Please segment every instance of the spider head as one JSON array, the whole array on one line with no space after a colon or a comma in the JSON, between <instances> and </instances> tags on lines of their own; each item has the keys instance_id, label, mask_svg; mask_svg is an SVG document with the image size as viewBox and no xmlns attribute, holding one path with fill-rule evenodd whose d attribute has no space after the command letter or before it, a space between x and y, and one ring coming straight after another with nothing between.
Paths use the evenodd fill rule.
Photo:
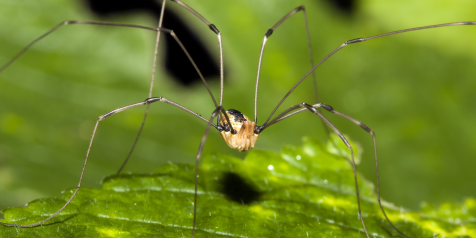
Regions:
<instances>
[{"instance_id":1,"label":"spider head","mask_svg":"<svg viewBox=\"0 0 476 238\"><path fill-rule=\"evenodd\" d=\"M249 150L253 148L260 134L255 134L256 125L255 122L250 121L249 118L237 110L233 109L229 109L226 113L229 119L231 125L229 125L227 120L225 116L221 116L219 124L224 128L228 128L228 130L221 130L220 134L224 140L230 148L235 149L239 151L245 151ZM233 128L236 132L234 135L230 129Z\"/></svg>"}]
</instances>

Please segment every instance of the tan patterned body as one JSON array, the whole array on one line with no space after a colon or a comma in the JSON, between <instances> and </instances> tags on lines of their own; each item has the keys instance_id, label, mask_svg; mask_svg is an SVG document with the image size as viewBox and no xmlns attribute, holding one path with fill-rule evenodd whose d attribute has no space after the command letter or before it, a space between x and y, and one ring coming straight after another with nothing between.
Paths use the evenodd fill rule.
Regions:
<instances>
[{"instance_id":1,"label":"tan patterned body","mask_svg":"<svg viewBox=\"0 0 476 238\"><path fill-rule=\"evenodd\" d=\"M248 117L236 110L231 109L226 112L231 123L231 127L238 133L232 135L231 130L227 131L224 130L220 131L220 134L229 147L235 149L239 151L246 151L254 148L254 146L260 134L255 134L255 122L250 121ZM220 125L229 125L223 115L220 119Z\"/></svg>"}]
</instances>

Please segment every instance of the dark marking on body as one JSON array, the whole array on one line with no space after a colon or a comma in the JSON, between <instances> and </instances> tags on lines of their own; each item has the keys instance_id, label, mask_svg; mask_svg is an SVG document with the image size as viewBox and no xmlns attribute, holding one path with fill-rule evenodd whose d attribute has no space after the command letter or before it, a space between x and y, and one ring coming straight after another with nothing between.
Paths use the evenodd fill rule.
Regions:
<instances>
[{"instance_id":1,"label":"dark marking on body","mask_svg":"<svg viewBox=\"0 0 476 238\"><path fill-rule=\"evenodd\" d=\"M247 120L241 112L237 110L233 109L230 109L227 111L230 115L234 116L234 121L237 122L243 122L247 121Z\"/></svg>"}]
</instances>

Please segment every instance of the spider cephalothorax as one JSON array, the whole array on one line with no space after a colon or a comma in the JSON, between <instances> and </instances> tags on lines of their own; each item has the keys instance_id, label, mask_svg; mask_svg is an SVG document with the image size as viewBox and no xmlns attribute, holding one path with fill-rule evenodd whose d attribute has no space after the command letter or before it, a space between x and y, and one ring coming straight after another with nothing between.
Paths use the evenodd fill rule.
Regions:
<instances>
[{"instance_id":1,"label":"spider cephalothorax","mask_svg":"<svg viewBox=\"0 0 476 238\"><path fill-rule=\"evenodd\" d=\"M231 128L230 127L227 122L226 118L224 116L220 117L220 125L225 129L220 130L220 134L229 147L235 149L239 151L246 151L254 148L254 146L259 136L260 135L255 133L256 123L249 120L249 118L237 110L233 109L229 109L226 113L228 117L231 124ZM232 127L237 133L233 134L231 129Z\"/></svg>"}]
</instances>

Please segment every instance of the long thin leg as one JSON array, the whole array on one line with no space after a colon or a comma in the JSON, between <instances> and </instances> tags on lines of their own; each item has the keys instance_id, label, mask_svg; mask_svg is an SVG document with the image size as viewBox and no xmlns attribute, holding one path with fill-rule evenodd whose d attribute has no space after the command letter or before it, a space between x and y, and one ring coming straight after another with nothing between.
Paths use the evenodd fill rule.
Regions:
<instances>
[{"instance_id":1,"label":"long thin leg","mask_svg":"<svg viewBox=\"0 0 476 238\"><path fill-rule=\"evenodd\" d=\"M367 126L361 122L347 115L334 110L331 106L323 104L320 104L322 108L323 108L330 112L340 116L346 119L359 126L372 136L373 140L374 152L375 163L376 169L377 189L378 201L381 210L389 224L394 228L394 230L404 237L409 238L411 238L410 237L406 235L398 229L396 227L391 221L388 217L385 211L381 202L380 189L379 178L378 165L378 161L376 145L376 136L373 130L372 130ZM355 162L354 165L355 167Z\"/></svg>"},{"instance_id":2,"label":"long thin leg","mask_svg":"<svg viewBox=\"0 0 476 238\"><path fill-rule=\"evenodd\" d=\"M168 29L164 28L156 28L137 25L132 24L128 24L108 22L86 21L65 21L60 23L39 37L34 40L27 46L14 56L13 58L0 68L0 73L2 72L17 59L21 56L35 44L59 28L64 25L82 24L89 25L93 25L114 26L135 28L148 30L153 31L158 31L166 33L171 35L176 41L182 49L194 67L205 86L212 100L216 106L218 106L209 86L196 64L182 43L176 35L173 30Z\"/></svg>"},{"instance_id":3,"label":"long thin leg","mask_svg":"<svg viewBox=\"0 0 476 238\"><path fill-rule=\"evenodd\" d=\"M119 169L116 174L119 174L125 166L130 158L136 146L142 132L148 114L149 108L149 104L146 109L142 123L132 147L125 160ZM203 81L216 107L218 107L217 103L210 89L200 71L191 57L185 48L172 31L171 32L172 36L179 44L186 54L190 62L191 62ZM154 58L154 62L151 83L150 87L149 96L150 98L152 94L153 83L155 72L157 61L158 48L159 44L160 34L160 30L157 36L157 40L155 48ZM163 3L162 10L159 22L159 29L161 29L162 22L163 18L163 13L165 8L165 4L166 0L164 0ZM221 59L221 76L223 76L223 64ZM223 90L221 89L220 106L222 102L222 94ZM221 88L223 89L223 77L221 77ZM220 51L221 53L221 39L219 34Z\"/></svg>"},{"instance_id":4,"label":"long thin leg","mask_svg":"<svg viewBox=\"0 0 476 238\"><path fill-rule=\"evenodd\" d=\"M60 23L51 29L46 32L42 35L34 40L27 46L14 56L13 58L0 68L0 73L2 72L17 59L21 56L35 44L62 26L67 25L79 24L96 25L103 25L114 26L127 27L143 29L154 31L157 31L157 29L152 27L147 27L138 25L130 24L116 23L89 21L81 21L72 20L68 21L64 21Z\"/></svg>"},{"instance_id":5,"label":"long thin leg","mask_svg":"<svg viewBox=\"0 0 476 238\"><path fill-rule=\"evenodd\" d=\"M291 11L282 18L271 28L267 31L263 39L259 59L258 65L257 76L255 87L255 93L254 116L254 122L257 123L257 103L258 97L259 81L262 61L265 47L267 40L272 34L275 30L278 27L285 21L293 15L300 11L304 12L303 13L306 30L308 45L309 53L310 57L311 69L314 65L314 63L311 42L310 35L305 7L302 5ZM314 82L315 94L316 103L318 102L317 87L316 77L313 71L313 78Z\"/></svg>"},{"instance_id":6,"label":"long thin leg","mask_svg":"<svg viewBox=\"0 0 476 238\"><path fill-rule=\"evenodd\" d=\"M262 131L268 127L276 123L294 115L307 110L306 108L301 108L304 107L300 104L297 104L287 109L277 116L270 121L269 123L264 126L259 127L258 132ZM327 127L327 125L323 120L322 122L324 127L327 135L328 139L330 138L330 132ZM337 150L340 156L346 160L350 163L351 163L351 161L346 155L342 154L340 150ZM338 148L336 143L332 140L331 141L330 141L335 148ZM318 107L317 109L320 113L322 111L318 110L322 107Z\"/></svg>"},{"instance_id":7,"label":"long thin leg","mask_svg":"<svg viewBox=\"0 0 476 238\"><path fill-rule=\"evenodd\" d=\"M358 203L359 210L359 214L363 223L364 223L360 212L360 202L358 189L354 157L352 148L343 135L339 132L335 126L326 119L317 109L319 108L323 108L328 111L344 118L359 126L372 136L373 140L374 152L375 164L376 168L377 188L377 196L379 205L381 210L389 224L401 235L404 237L409 238L394 225L388 217L385 211L381 202L380 189L378 166L378 161L376 145L376 137L374 131L367 126L361 122L347 115L342 113L335 110L330 106L325 104L319 103L312 105L305 103L300 103L289 108L282 113L277 116L272 120L265 126L259 127L259 132L262 132L263 130L276 123L304 111L310 111L314 113L320 117L341 139L351 152L351 161L347 160L352 163L351 164L353 168L356 185L356 191ZM365 230L365 224L364 227Z\"/></svg>"},{"instance_id":8,"label":"long thin leg","mask_svg":"<svg viewBox=\"0 0 476 238\"><path fill-rule=\"evenodd\" d=\"M196 64L182 43L176 35L173 30L166 29L161 27L162 23L162 14L160 19L158 28L147 27L138 25L117 23L106 22L86 21L66 21L62 22L31 42L31 43L14 56L13 58L0 68L0 73L4 70L28 50L35 44L62 26L66 25L79 24L94 25L115 26L136 28L149 30L153 31L157 31L157 37L154 55L154 61L148 97L150 98L152 94L153 84L155 73L156 68L158 51L158 47L160 39L160 33L163 32L171 35L177 43L178 43L197 72L208 92L216 108L218 105L212 92L201 72L198 68ZM121 166L117 172L118 175L125 166L130 158L137 144L144 127L146 119L148 114L149 106L147 106L145 114L139 130L135 140L126 158ZM162 12L165 6L162 6ZM165 1L162 3L165 4Z\"/></svg>"},{"instance_id":9,"label":"long thin leg","mask_svg":"<svg viewBox=\"0 0 476 238\"><path fill-rule=\"evenodd\" d=\"M118 170L116 174L120 174L120 173L125 166L129 160L137 144L144 127L148 114L150 106L150 104L148 104L145 111L142 123L141 124L140 128L132 146L126 158L121 166ZM158 49L160 40L161 31L158 31L157 34L155 47L153 65L151 78L149 91L148 98L152 97L153 84L154 80L157 62ZM165 9L166 0L163 0L159 21L157 29L159 29L162 27L164 11Z\"/></svg>"},{"instance_id":10,"label":"long thin leg","mask_svg":"<svg viewBox=\"0 0 476 238\"><path fill-rule=\"evenodd\" d=\"M327 124L341 139L342 141L347 147L350 151L351 157L351 163L354 176L356 192L356 196L357 200L359 217L367 237L370 238L370 237L366 228L361 211L359 190L358 187L358 183L355 164L353 148L342 133L325 117L316 109L320 108L323 105L319 103L314 105L310 105L306 103L301 103L296 105L295 105L286 110L275 118L268 124L259 128L260 132L272 125L291 116L304 111L310 111L315 114L319 116L321 120Z\"/></svg>"},{"instance_id":11,"label":"long thin leg","mask_svg":"<svg viewBox=\"0 0 476 238\"><path fill-rule=\"evenodd\" d=\"M57 211L52 215L45 219L36 223L24 225L7 223L0 222L1 225L11 226L18 227L31 227L39 225L44 223L52 219L67 207L79 191L88 159L89 155L92 145L98 126L99 122L117 113L136 107L144 105L149 105L152 103L159 101L166 103L181 109L187 112L204 121L208 124L207 129L208 131L211 125L217 129L218 127L200 115L183 106L179 104L162 97L153 97L145 100L145 101L128 105L123 107L118 108L102 115L98 118L94 127L93 131L87 151L80 177L77 187L72 195L64 205ZM201 149L199 152L201 153Z\"/></svg>"},{"instance_id":12,"label":"long thin leg","mask_svg":"<svg viewBox=\"0 0 476 238\"><path fill-rule=\"evenodd\" d=\"M0 222L1 225L11 226L18 227L31 227L39 225L44 223L48 221L53 218L63 210L66 208L76 195L80 188L83 177L83 176L87 162L92 144L93 140L95 136L98 125L100 119L98 119L95 124L86 155L86 156L81 173L78 185L74 192L68 201L57 211L52 215L49 217L39 222L31 224L24 225L7 223Z\"/></svg>"},{"instance_id":13,"label":"long thin leg","mask_svg":"<svg viewBox=\"0 0 476 238\"><path fill-rule=\"evenodd\" d=\"M257 123L257 105L259 84L260 74L263 55L265 46L267 42L268 37L271 36L275 29L290 17L300 11L302 11L305 25L308 44L308 48L310 60L311 68L314 66L314 62L309 27L308 28L307 14L303 5L294 9L287 14L282 18L271 28L267 31L263 39L262 45L259 58L258 67L257 77L255 87L255 91L254 118L254 122ZM315 99L315 103L319 103L319 98L318 93L317 82L316 78L315 71L312 72L314 91ZM330 137L330 132L325 122L321 121L326 135L329 140ZM340 154L343 158L350 162L349 158L342 154ZM337 147L334 141L332 141L333 146Z\"/></svg>"},{"instance_id":14,"label":"long thin leg","mask_svg":"<svg viewBox=\"0 0 476 238\"><path fill-rule=\"evenodd\" d=\"M223 100L224 75L223 60L223 52L221 34L215 25L206 20L206 19L192 8L186 4L179 0L170 0L178 4L190 12L198 18L208 26L217 36L218 44L219 48L220 68L220 96L219 105L224 105L222 104Z\"/></svg>"},{"instance_id":15,"label":"long thin leg","mask_svg":"<svg viewBox=\"0 0 476 238\"><path fill-rule=\"evenodd\" d=\"M218 106L213 112L209 121L208 121L206 129L202 137L202 138L197 154L196 158L195 173L195 185L194 204L193 221L192 238L194 237L195 230L196 224L196 217L197 201L198 181L199 160L201 157L202 152L209 132L211 125L216 126L211 122L221 113L219 112L223 113L224 109L222 106Z\"/></svg>"},{"instance_id":16,"label":"long thin leg","mask_svg":"<svg viewBox=\"0 0 476 238\"><path fill-rule=\"evenodd\" d=\"M221 34L215 25L206 20L204 17L192 8L186 4L179 0L170 0L178 4L190 12L198 18L210 28L217 36L219 49L220 67L220 97L219 104L221 107L223 100L223 91L224 79L223 54L223 50L222 45ZM218 121L220 121L220 118L222 114L224 115L227 122L230 123L229 119L223 108L221 109L222 113L218 114ZM232 133L236 135L236 131L232 128L230 128ZM217 106L215 102L215 107L218 108L218 104Z\"/></svg>"},{"instance_id":17,"label":"long thin leg","mask_svg":"<svg viewBox=\"0 0 476 238\"><path fill-rule=\"evenodd\" d=\"M346 46L350 44L363 42L366 41L378 38L392 35L420 30L424 30L434 28L445 27L449 26L472 25L476 25L476 20L471 22L460 22L440 24L420 27L401 30L386 33L364 38L358 38L346 41L339 46L330 53L325 57L308 72L290 89L273 110L263 125L264 127L267 124L277 110L292 92L313 72L329 58Z\"/></svg>"},{"instance_id":18,"label":"long thin leg","mask_svg":"<svg viewBox=\"0 0 476 238\"><path fill-rule=\"evenodd\" d=\"M354 152L352 147L343 134L325 117L316 109L319 107L314 107L308 104L303 103L303 107L304 106L310 111L317 115L340 137L342 141L347 147L350 151L352 164L352 168L354 176L356 192L356 195L358 207L359 217L367 237L370 238L370 237L366 228L361 211L360 198L358 186L358 184L356 168L354 157ZM319 105L323 105L321 104L316 104Z\"/></svg>"}]
</instances>

